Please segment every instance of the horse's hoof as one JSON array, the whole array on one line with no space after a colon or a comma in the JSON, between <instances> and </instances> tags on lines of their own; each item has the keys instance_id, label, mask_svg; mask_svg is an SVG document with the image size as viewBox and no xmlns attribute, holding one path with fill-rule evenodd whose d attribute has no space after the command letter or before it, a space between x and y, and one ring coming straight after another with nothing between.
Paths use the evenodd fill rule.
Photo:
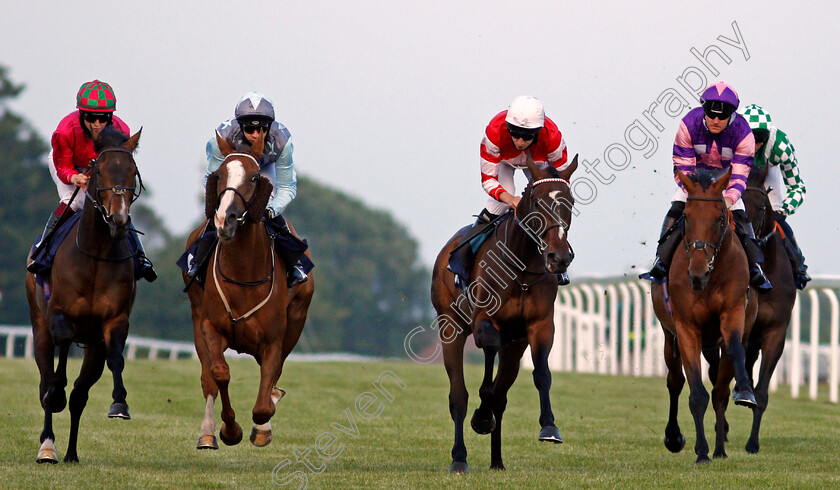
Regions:
<instances>
[{"instance_id":1,"label":"horse's hoof","mask_svg":"<svg viewBox=\"0 0 840 490\"><path fill-rule=\"evenodd\" d=\"M205 434L200 436L196 447L198 449L212 449L216 450L219 448L217 440L214 434Z\"/></svg>"},{"instance_id":2,"label":"horse's hoof","mask_svg":"<svg viewBox=\"0 0 840 490\"><path fill-rule=\"evenodd\" d=\"M496 428L496 420L494 414L490 412L490 418L481 418L478 408L474 413L470 423L473 430L477 433L482 435L489 434Z\"/></svg>"},{"instance_id":3,"label":"horse's hoof","mask_svg":"<svg viewBox=\"0 0 840 490\"><path fill-rule=\"evenodd\" d=\"M250 440L253 445L259 447L264 447L272 442L272 435L271 430L266 430L258 429L255 425L252 429L250 436Z\"/></svg>"},{"instance_id":4,"label":"horse's hoof","mask_svg":"<svg viewBox=\"0 0 840 490\"><path fill-rule=\"evenodd\" d=\"M757 454L759 451L759 445L758 441L753 441L751 438L747 443L745 447L745 450L750 454Z\"/></svg>"},{"instance_id":5,"label":"horse's hoof","mask_svg":"<svg viewBox=\"0 0 840 490\"><path fill-rule=\"evenodd\" d=\"M492 463L490 467L490 470L499 471L506 471L506 469L503 463L499 462L500 463Z\"/></svg>"},{"instance_id":6,"label":"horse's hoof","mask_svg":"<svg viewBox=\"0 0 840 490\"><path fill-rule=\"evenodd\" d=\"M65 462L63 463L79 463L78 455L74 454L70 454L68 453L65 457L63 461Z\"/></svg>"},{"instance_id":7,"label":"horse's hoof","mask_svg":"<svg viewBox=\"0 0 840 490\"><path fill-rule=\"evenodd\" d=\"M225 434L227 430L227 425L223 424L222 428L220 431L220 438L225 445L231 446L235 445L241 442L243 436L243 432L240 425L236 422L235 425L236 435L232 437L227 437Z\"/></svg>"},{"instance_id":8,"label":"horse's hoof","mask_svg":"<svg viewBox=\"0 0 840 490\"><path fill-rule=\"evenodd\" d=\"M470 473L469 472L469 468L467 462L461 462L453 461L450 467L450 473L466 474Z\"/></svg>"},{"instance_id":9,"label":"horse's hoof","mask_svg":"<svg viewBox=\"0 0 840 490\"><path fill-rule=\"evenodd\" d=\"M114 402L111 406L108 415L109 418L117 418L121 419L130 420L131 418L129 412L127 403L120 403Z\"/></svg>"},{"instance_id":10,"label":"horse's hoof","mask_svg":"<svg viewBox=\"0 0 840 490\"><path fill-rule=\"evenodd\" d=\"M46 439L39 450L38 455L36 459L36 463L41 464L45 463L58 464L58 459L57 454L52 440Z\"/></svg>"},{"instance_id":11,"label":"horse's hoof","mask_svg":"<svg viewBox=\"0 0 840 490\"><path fill-rule=\"evenodd\" d=\"M558 429L554 426L547 426L542 428L539 435L538 440L543 442L562 443L563 441Z\"/></svg>"},{"instance_id":12,"label":"horse's hoof","mask_svg":"<svg viewBox=\"0 0 840 490\"><path fill-rule=\"evenodd\" d=\"M733 391L733 400L735 404L752 408L757 406L756 400L752 391Z\"/></svg>"},{"instance_id":13,"label":"horse's hoof","mask_svg":"<svg viewBox=\"0 0 840 490\"><path fill-rule=\"evenodd\" d=\"M716 459L724 459L728 458L728 456L725 451L726 450L720 449L722 450L717 450L713 453L713 457Z\"/></svg>"},{"instance_id":14,"label":"horse's hoof","mask_svg":"<svg viewBox=\"0 0 840 490\"><path fill-rule=\"evenodd\" d=\"M711 463L711 458L710 460L708 456L709 455L706 454L702 455L698 455L697 459L695 463L699 465L700 464L707 464Z\"/></svg>"},{"instance_id":15,"label":"horse's hoof","mask_svg":"<svg viewBox=\"0 0 840 490\"><path fill-rule=\"evenodd\" d=\"M675 453L679 453L684 447L686 442L684 437L681 433L675 438L671 438L666 435L664 439L664 443L666 447L670 452Z\"/></svg>"}]
</instances>

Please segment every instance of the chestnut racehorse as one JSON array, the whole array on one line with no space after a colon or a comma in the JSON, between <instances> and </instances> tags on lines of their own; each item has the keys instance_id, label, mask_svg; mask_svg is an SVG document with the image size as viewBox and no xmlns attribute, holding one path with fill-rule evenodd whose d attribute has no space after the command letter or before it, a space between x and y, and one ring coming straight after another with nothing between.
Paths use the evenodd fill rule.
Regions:
<instances>
[{"instance_id":1,"label":"chestnut racehorse","mask_svg":"<svg viewBox=\"0 0 840 490\"><path fill-rule=\"evenodd\" d=\"M26 273L25 281L34 341L34 354L40 373L40 397L45 416L37 462L58 463L51 414L62 411L68 402L65 394L67 357L72 342L85 346L82 366L69 398L71 419L70 436L64 462L78 462L77 443L80 417L87 403L89 390L102 375L106 362L113 375L113 401L110 416L127 418L128 409L122 375L124 364L123 352L129 328L129 316L136 292L135 288L133 256L125 239L130 221L130 207L142 187L133 154L140 137L139 131L130 138L115 130L103 130L95 144L98 157L89 167L90 177L85 190L86 199L80 217L59 247L48 279L51 293L48 300L32 273ZM54 368L55 347L59 353L58 366Z\"/></svg>"},{"instance_id":2,"label":"chestnut racehorse","mask_svg":"<svg viewBox=\"0 0 840 490\"><path fill-rule=\"evenodd\" d=\"M513 216L500 224L477 252L470 276L474 278L464 296L454 285L454 274L447 269L448 259L459 240L459 234L450 239L439 254L434 265L431 292L432 302L437 312L445 366L450 381L449 406L455 430L450 472L468 473L467 452L463 437L463 423L466 416L468 397L463 370L464 346L468 336L473 333L477 345L485 353L485 371L479 394L481 401L471 420L471 426L479 434L491 433L491 469L504 469L501 453L501 427L509 390L518 375L521 357L529 345L534 367L533 377L540 399L540 441L563 442L555 425L549 397L551 377L548 367L548 358L554 336L553 310L558 287L556 274L565 272L573 257L567 234L571 219L572 199L568 180L577 167L577 158L561 173L552 167L538 168L529 155L526 163L530 174L529 182ZM494 380L493 371L497 352L499 359L498 370Z\"/></svg>"},{"instance_id":3,"label":"chestnut racehorse","mask_svg":"<svg viewBox=\"0 0 840 490\"><path fill-rule=\"evenodd\" d=\"M250 439L255 446L264 446L272 442L270 421L284 392L275 386L282 372L284 362L298 341L303 329L314 288L313 278L291 289L287 289L285 264L276 252L262 220L272 189L272 183L260 174L258 160L263 150L264 135L251 146L238 152L217 134L220 151L226 157L219 169L207 178L205 210L208 219L213 219L220 240L209 258L207 277L204 288L193 282L187 291L190 299L196 349L202 366L201 381L205 403L205 411L197 449L218 448L215 433L214 403L217 396L221 395L223 424L219 434L224 444L233 445L242 440L242 427L236 422L228 391L230 372L223 353L229 348L252 355L260 366L260 385L252 416L254 424ZM187 246L197 239L207 222L190 233ZM185 284L190 284L189 278L184 274Z\"/></svg>"},{"instance_id":4,"label":"chestnut racehorse","mask_svg":"<svg viewBox=\"0 0 840 490\"><path fill-rule=\"evenodd\" d=\"M722 197L732 172L731 168L716 181L710 172L700 171L691 177L677 170L678 177L688 195L684 215L685 222L683 246L675 251L666 285L671 308L666 305L666 292L662 284L653 283L652 290L653 307L666 335L664 355L668 371L667 383L670 396L670 412L665 434L665 446L673 452L680 452L685 442L677 421L677 406L680 393L687 376L690 390L689 405L696 428L695 451L698 463L710 462L703 418L710 398L702 382L700 360L701 350L710 363L710 377L713 381L712 401L716 416L716 441L714 457L726 457L724 446L726 435L725 413L730 392L729 384L734 375L736 381L733 398L737 405L756 406L749 377L746 370L743 344L750 332L757 309L755 294L749 287L748 266L745 252L735 232L731 215Z\"/></svg>"}]
</instances>

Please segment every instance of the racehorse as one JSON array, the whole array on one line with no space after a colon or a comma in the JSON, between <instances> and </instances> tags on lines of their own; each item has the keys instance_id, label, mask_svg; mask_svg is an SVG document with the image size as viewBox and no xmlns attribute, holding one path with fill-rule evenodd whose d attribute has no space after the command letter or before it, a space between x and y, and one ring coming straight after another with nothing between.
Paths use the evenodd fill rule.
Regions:
<instances>
[{"instance_id":1,"label":"racehorse","mask_svg":"<svg viewBox=\"0 0 840 490\"><path fill-rule=\"evenodd\" d=\"M128 138L117 131L104 130L96 141L97 159L89 165L90 178L85 189L86 200L80 217L58 249L49 278L51 293L48 300L32 273L26 273L25 282L33 332L35 358L40 372L40 397L45 416L37 462L58 463L51 414L63 411L67 403L65 389L67 382L66 369L68 352L72 342L85 345L82 367L70 395L69 406L71 417L70 439L64 462L78 462L77 441L80 418L88 399L89 390L101 376L106 362L113 375L113 402L109 416L127 418L126 390L122 378L124 363L123 352L129 328L129 316L136 295L133 256L125 239L130 221L130 206L139 195L142 184L133 156L141 131ZM58 366L54 370L54 356L56 346L59 352Z\"/></svg>"},{"instance_id":2,"label":"racehorse","mask_svg":"<svg viewBox=\"0 0 840 490\"><path fill-rule=\"evenodd\" d=\"M449 406L455 429L450 472L469 473L463 434L463 424L467 411L468 393L465 385L463 369L464 345L471 332L478 347L485 353L485 371L479 394L481 401L471 420L471 426L479 434L491 433L491 469L505 470L501 453L501 427L509 390L518 375L520 360L526 348L530 346L534 367L533 378L540 397L540 441L560 443L562 439L555 425L549 397L551 377L548 367L548 358L554 336L553 310L558 288L556 274L565 272L573 257L567 234L571 221L572 198L568 180L577 167L577 157L562 173L550 166L538 167L528 154L527 163L530 179L513 216L500 224L477 252L470 276L474 278L463 295L456 289L453 273L447 270L448 258L458 243L460 232L448 241L437 257L433 270L431 298L438 315L438 327L443 349L444 363L450 381ZM495 379L493 373L495 358L498 353L499 363Z\"/></svg>"},{"instance_id":3,"label":"racehorse","mask_svg":"<svg viewBox=\"0 0 840 490\"><path fill-rule=\"evenodd\" d=\"M796 297L796 291L793 270L785 250L783 233L774 218L772 208L764 182L769 165L759 169L754 167L749 177L746 189L742 197L746 210L761 245L764 256L764 270L774 288L768 291L759 291L757 316L747 344L746 355L746 368L752 379L753 367L760 351L762 356L758 380L754 384L757 406L753 407L753 421L751 433L746 446L747 453L757 453L759 449L759 435L761 419L767 407L768 401L769 382L784 349L786 335Z\"/></svg>"},{"instance_id":4,"label":"racehorse","mask_svg":"<svg viewBox=\"0 0 840 490\"><path fill-rule=\"evenodd\" d=\"M749 376L746 370L743 344L750 332L757 309L754 290L750 289L746 255L735 232L731 214L725 204L722 194L728 184L732 171L731 167L723 176L715 181L711 173L701 171L690 177L677 170L677 175L688 195L685 207L683 247L675 252L666 285L654 283L651 291L654 309L666 335L664 355L668 371L667 384L670 396L670 412L664 442L669 451L679 452L686 444L677 421L678 399L687 376L690 390L689 405L696 428L695 451L698 463L710 463L703 419L709 400L709 395L702 383L700 359L701 351L710 363L709 375L714 382L712 401L716 416L716 441L714 457L725 458L726 423L725 416L730 391L729 384L734 375L736 382L733 395L734 404L753 407L756 403Z\"/></svg>"},{"instance_id":5,"label":"racehorse","mask_svg":"<svg viewBox=\"0 0 840 490\"><path fill-rule=\"evenodd\" d=\"M275 386L281 374L284 362L298 341L303 329L314 288L313 278L290 289L286 287L286 272L284 262L280 260L261 220L272 191L272 183L266 178L260 176L258 162L264 143L263 135L247 151L237 152L217 134L219 147L225 159L219 169L207 178L205 213L216 225L219 242L209 259L207 279L203 289L183 274L191 304L195 345L201 364L201 383L206 404L197 449L218 449L215 433L214 403L220 393L222 402L220 439L227 445L237 445L242 439L242 427L236 422L228 391L230 372L224 357L225 349L230 348L252 355L260 366L260 385L252 416L254 424L250 439L255 446L265 446L271 442L270 420L284 392ZM200 236L206 222L189 234L188 246Z\"/></svg>"}]
</instances>

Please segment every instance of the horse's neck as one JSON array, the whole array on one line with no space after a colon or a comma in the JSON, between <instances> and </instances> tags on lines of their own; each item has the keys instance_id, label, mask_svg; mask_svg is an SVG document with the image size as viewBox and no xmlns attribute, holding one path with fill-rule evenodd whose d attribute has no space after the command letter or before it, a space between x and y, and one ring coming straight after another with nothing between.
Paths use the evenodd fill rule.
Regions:
<instances>
[{"instance_id":1,"label":"horse's neck","mask_svg":"<svg viewBox=\"0 0 840 490\"><path fill-rule=\"evenodd\" d=\"M501 242L516 258L524 264L526 269L540 269L542 262L542 257L537 242L522 227L515 216L511 216L501 228L503 228L502 232L497 236L497 241Z\"/></svg>"},{"instance_id":2,"label":"horse's neck","mask_svg":"<svg viewBox=\"0 0 840 490\"><path fill-rule=\"evenodd\" d=\"M119 245L125 240L116 240L111 236L109 227L98 211L89 200L86 200L82 210L81 216L78 222L77 235L76 239L79 246L87 252L97 255L102 255L114 247Z\"/></svg>"},{"instance_id":3,"label":"horse's neck","mask_svg":"<svg viewBox=\"0 0 840 490\"><path fill-rule=\"evenodd\" d=\"M271 247L267 247L269 240L263 223L251 223L249 222L239 228L230 242L219 246L220 260L223 264L229 260L235 263L238 268L243 269L258 269L262 270L264 267L264 261L270 261L270 256L262 251L266 250L271 251ZM242 259L247 257L247 261Z\"/></svg>"}]
</instances>

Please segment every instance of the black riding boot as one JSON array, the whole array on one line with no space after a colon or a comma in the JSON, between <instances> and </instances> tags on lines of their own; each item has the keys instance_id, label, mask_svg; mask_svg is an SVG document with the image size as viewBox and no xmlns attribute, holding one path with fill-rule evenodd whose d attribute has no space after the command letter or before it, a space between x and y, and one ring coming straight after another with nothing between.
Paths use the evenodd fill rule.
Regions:
<instances>
[{"instance_id":1,"label":"black riding boot","mask_svg":"<svg viewBox=\"0 0 840 490\"><path fill-rule=\"evenodd\" d=\"M659 280L665 279L668 275L669 267L676 247L682 238L682 222L681 218L684 210L684 203L678 201L674 201L663 222L658 243L655 261L652 268L648 274L653 278Z\"/></svg>"},{"instance_id":2,"label":"black riding boot","mask_svg":"<svg viewBox=\"0 0 840 490\"><path fill-rule=\"evenodd\" d=\"M281 214L271 218L267 218L266 223L271 225L269 232L277 233L284 237L290 238L300 242L300 239L292 233L286 221ZM287 287L290 288L305 282L309 279L299 258L296 263L291 267L287 267Z\"/></svg>"},{"instance_id":3,"label":"black riding boot","mask_svg":"<svg viewBox=\"0 0 840 490\"><path fill-rule=\"evenodd\" d=\"M474 259L474 251L469 243L465 243L458 248L455 252L455 254L469 275L472 268L472 264ZM468 237L479 227L491 222L499 216L491 213L485 208L479 213L474 224L463 236ZM456 275L456 281L460 280Z\"/></svg>"},{"instance_id":4,"label":"black riding boot","mask_svg":"<svg viewBox=\"0 0 840 490\"><path fill-rule=\"evenodd\" d=\"M132 248L136 249L135 258L135 265L137 272L138 279L141 278L145 279L150 283L155 281L158 277L155 271L152 263L146 256L145 251L133 223L129 223L129 231L127 236L131 243Z\"/></svg>"},{"instance_id":5,"label":"black riding boot","mask_svg":"<svg viewBox=\"0 0 840 490\"><path fill-rule=\"evenodd\" d=\"M196 240L196 249L193 255L193 259L190 263L187 275L190 278L195 278L196 276L202 268L215 242L216 241L203 237L210 231L216 230L215 229L212 218L206 226L204 232Z\"/></svg>"},{"instance_id":6,"label":"black riding boot","mask_svg":"<svg viewBox=\"0 0 840 490\"><path fill-rule=\"evenodd\" d=\"M35 248L36 251L45 249L49 246L52 236L55 230L75 213L71 208L67 208L59 212L62 206L59 206L49 217L43 232L39 241ZM38 267L34 261L27 266L27 271L34 273L38 273ZM33 254L31 258L35 259L37 254Z\"/></svg>"},{"instance_id":7,"label":"black riding boot","mask_svg":"<svg viewBox=\"0 0 840 490\"><path fill-rule=\"evenodd\" d=\"M732 212L736 225L736 231L745 251L748 261L749 266L750 284L760 290L765 291L772 289L772 285L767 278L761 266L763 263L763 254L760 247L757 243L751 223L743 210L736 210Z\"/></svg>"},{"instance_id":8,"label":"black riding boot","mask_svg":"<svg viewBox=\"0 0 840 490\"><path fill-rule=\"evenodd\" d=\"M808 267L805 263L805 259L790 226L786 221L785 215L773 212L776 220L782 228L784 232L784 242L785 250L792 265L794 273L796 287L802 291L811 279L810 275L807 272Z\"/></svg>"}]
</instances>

